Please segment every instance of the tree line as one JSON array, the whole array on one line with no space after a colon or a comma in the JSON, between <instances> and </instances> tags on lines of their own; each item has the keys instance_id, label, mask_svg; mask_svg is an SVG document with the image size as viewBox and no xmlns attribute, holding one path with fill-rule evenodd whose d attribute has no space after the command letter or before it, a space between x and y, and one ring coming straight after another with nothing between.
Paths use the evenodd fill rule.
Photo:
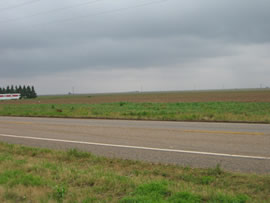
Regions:
<instances>
[{"instance_id":1,"label":"tree line","mask_svg":"<svg viewBox=\"0 0 270 203\"><path fill-rule=\"evenodd\" d=\"M11 85L11 86L4 87L0 87L0 94L20 93L21 94L21 98L36 98L37 96L36 92L34 88L34 86L28 86L22 85L24 86L18 85L20 86L15 86Z\"/></svg>"}]
</instances>

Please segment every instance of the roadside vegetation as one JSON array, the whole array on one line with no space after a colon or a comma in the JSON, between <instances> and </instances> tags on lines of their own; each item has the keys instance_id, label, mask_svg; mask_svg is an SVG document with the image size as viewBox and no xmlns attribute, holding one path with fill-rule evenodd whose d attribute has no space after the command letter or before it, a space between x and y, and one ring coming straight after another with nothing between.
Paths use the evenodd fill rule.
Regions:
<instances>
[{"instance_id":1,"label":"roadside vegetation","mask_svg":"<svg viewBox=\"0 0 270 203\"><path fill-rule=\"evenodd\" d=\"M113 202L120 202L124 203L137 202L187 202L192 203L206 202L213 203L222 202L227 203L270 202L270 175L243 174L231 173L223 171L219 166L211 169L192 169L188 167L182 167L171 165L154 164L135 161L115 159L94 156L94 155L74 149L67 151L56 151L45 149L39 149L0 143L0 202Z\"/></svg>"},{"instance_id":2,"label":"roadside vegetation","mask_svg":"<svg viewBox=\"0 0 270 203\"><path fill-rule=\"evenodd\" d=\"M222 121L245 122L257 122L270 123L270 102L204 102L182 103L143 103L121 102L115 103L89 104L3 104L0 105L0 115L5 116L39 116L52 117L97 118L127 119L156 120L191 121Z\"/></svg>"}]
</instances>

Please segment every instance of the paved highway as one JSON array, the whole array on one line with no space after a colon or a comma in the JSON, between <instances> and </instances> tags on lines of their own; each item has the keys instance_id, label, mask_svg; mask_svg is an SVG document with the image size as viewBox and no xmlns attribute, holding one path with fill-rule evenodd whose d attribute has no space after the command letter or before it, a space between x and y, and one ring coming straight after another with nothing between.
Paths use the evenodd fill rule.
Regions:
<instances>
[{"instance_id":1,"label":"paved highway","mask_svg":"<svg viewBox=\"0 0 270 203\"><path fill-rule=\"evenodd\" d=\"M5 142L37 147L43 147L55 149L61 149L76 148L94 153L98 155L128 159L177 164L184 166L197 167L215 167L218 163L223 168L230 171L236 171L258 173L270 173L270 125L256 124L205 123L187 122L134 121L114 120L74 119L39 118L0 117L0 141Z\"/></svg>"}]
</instances>

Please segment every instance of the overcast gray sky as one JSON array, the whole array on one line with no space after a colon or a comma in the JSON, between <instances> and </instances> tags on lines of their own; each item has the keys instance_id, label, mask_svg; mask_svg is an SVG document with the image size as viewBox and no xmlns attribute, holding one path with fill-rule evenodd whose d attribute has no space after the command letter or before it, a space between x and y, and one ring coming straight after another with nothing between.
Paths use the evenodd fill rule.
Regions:
<instances>
[{"instance_id":1,"label":"overcast gray sky","mask_svg":"<svg viewBox=\"0 0 270 203\"><path fill-rule=\"evenodd\" d=\"M270 85L270 0L264 0L169 0L42 0L0 0L0 86L23 84L35 85L38 94L46 94L69 93L73 88L78 93L116 92L141 90L145 91L203 89L240 88L251 88Z\"/></svg>"}]
</instances>

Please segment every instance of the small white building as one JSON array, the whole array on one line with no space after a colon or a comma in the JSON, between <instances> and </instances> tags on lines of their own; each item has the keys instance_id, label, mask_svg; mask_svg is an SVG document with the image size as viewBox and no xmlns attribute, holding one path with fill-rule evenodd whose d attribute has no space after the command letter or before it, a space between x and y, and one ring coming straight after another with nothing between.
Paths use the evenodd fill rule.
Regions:
<instances>
[{"instance_id":1,"label":"small white building","mask_svg":"<svg viewBox=\"0 0 270 203\"><path fill-rule=\"evenodd\" d=\"M0 94L0 100L16 100L20 99L21 95L22 94L17 93L14 93L10 94Z\"/></svg>"}]
</instances>

